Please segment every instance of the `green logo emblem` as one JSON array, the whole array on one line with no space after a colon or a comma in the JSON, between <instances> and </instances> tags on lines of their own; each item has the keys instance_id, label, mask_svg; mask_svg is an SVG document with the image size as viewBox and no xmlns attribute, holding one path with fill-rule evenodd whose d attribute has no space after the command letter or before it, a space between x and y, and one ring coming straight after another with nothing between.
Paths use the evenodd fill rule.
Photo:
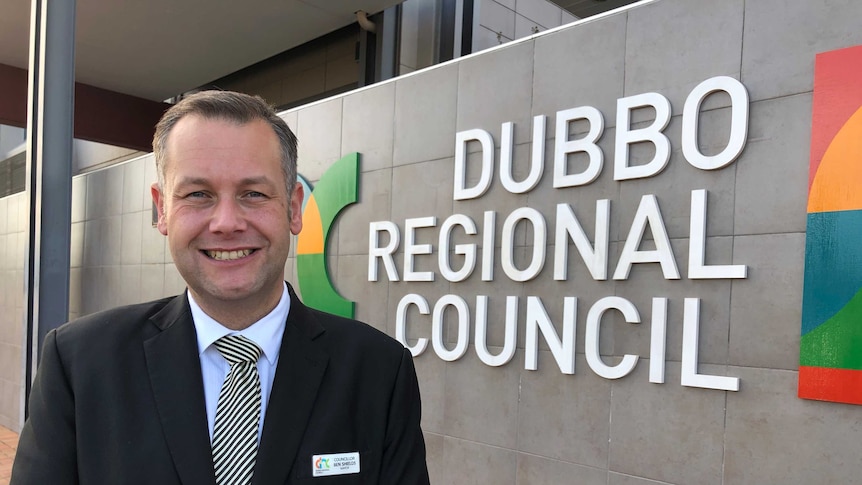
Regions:
<instances>
[{"instance_id":1,"label":"green logo emblem","mask_svg":"<svg viewBox=\"0 0 862 485\"><path fill-rule=\"evenodd\" d=\"M296 261L298 284L305 304L314 308L334 314L350 318L354 317L355 303L345 299L335 290L330 279L327 267L326 248L330 228L342 209L358 200L359 153L352 153L335 162L322 176L314 188L303 177L299 177L305 189L302 211L303 228L297 238Z\"/></svg>"}]
</instances>

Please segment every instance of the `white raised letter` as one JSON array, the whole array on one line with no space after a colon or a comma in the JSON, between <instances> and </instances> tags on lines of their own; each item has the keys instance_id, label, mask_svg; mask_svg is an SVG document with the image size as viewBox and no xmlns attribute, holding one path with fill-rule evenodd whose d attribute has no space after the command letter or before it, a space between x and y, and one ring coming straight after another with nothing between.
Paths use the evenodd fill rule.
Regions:
<instances>
[{"instance_id":1,"label":"white raised letter","mask_svg":"<svg viewBox=\"0 0 862 485\"><path fill-rule=\"evenodd\" d=\"M533 118L532 153L530 171L526 178L519 183L514 180L512 167L513 161L513 122L503 123L501 130L501 151L500 180L504 188L509 192L515 194L525 193L533 189L540 181L544 168L544 156L546 121L546 115L538 115Z\"/></svg>"},{"instance_id":2,"label":"white raised letter","mask_svg":"<svg viewBox=\"0 0 862 485\"><path fill-rule=\"evenodd\" d=\"M527 207L521 207L512 212L503 224L503 240L501 262L504 272L513 281L523 282L535 278L544 266L546 251L546 241L547 237L545 220L541 213L534 209ZM515 247L514 234L514 229L520 220L527 220L532 224L533 244L533 250L531 262L525 270L518 270L514 262L514 251Z\"/></svg>"},{"instance_id":3,"label":"white raised letter","mask_svg":"<svg viewBox=\"0 0 862 485\"><path fill-rule=\"evenodd\" d=\"M419 272L414 270L415 255L432 254L432 244L415 244L415 232L416 228L433 227L436 225L436 217L430 216L428 217L405 219L405 226L404 267L403 265L404 277L404 281L434 281L434 273L430 271Z\"/></svg>"},{"instance_id":4,"label":"white raised letter","mask_svg":"<svg viewBox=\"0 0 862 485\"><path fill-rule=\"evenodd\" d=\"M613 280L623 280L627 279L633 263L660 263L665 279L680 279L679 273L655 195L654 194L643 195L613 276ZM656 248L655 250L639 250L648 223Z\"/></svg>"},{"instance_id":5,"label":"white raised letter","mask_svg":"<svg viewBox=\"0 0 862 485\"><path fill-rule=\"evenodd\" d=\"M489 352L487 344L487 320L488 296L480 295L476 297L475 342L475 349L480 360L488 366L501 366L509 362L515 354L517 338L517 328L518 296L508 296L506 302L504 347L501 352L495 356Z\"/></svg>"},{"instance_id":6,"label":"white raised letter","mask_svg":"<svg viewBox=\"0 0 862 485\"><path fill-rule=\"evenodd\" d=\"M668 299L660 297L653 297L652 302L651 334L650 345L650 356L649 381L653 383L664 383L665 379L666 332L667 322L667 305Z\"/></svg>"},{"instance_id":7,"label":"white raised letter","mask_svg":"<svg viewBox=\"0 0 862 485\"><path fill-rule=\"evenodd\" d=\"M369 244L368 281L378 281L378 267L376 262L376 258L380 258L384 265L389 281L399 281L399 277L392 256L398 245L400 238L398 226L392 222L388 221L376 221L369 224ZM389 234L389 243L384 247L379 247L379 234L382 230Z\"/></svg>"},{"instance_id":8,"label":"white raised letter","mask_svg":"<svg viewBox=\"0 0 862 485\"><path fill-rule=\"evenodd\" d=\"M465 256L464 264L460 270L454 272L449 263L449 246L452 228L457 225L463 227L467 235L475 235L477 231L475 223L468 216L461 214L454 214L445 220L440 229L438 252L438 260L440 271L444 278L449 281L456 282L462 281L468 277L474 270L476 262L476 244L456 244L454 250L455 254L460 254Z\"/></svg>"},{"instance_id":9,"label":"white raised letter","mask_svg":"<svg viewBox=\"0 0 862 485\"><path fill-rule=\"evenodd\" d=\"M440 298L435 305L432 317L432 344L435 351L440 358L445 361L454 361L459 359L466 353L469 341L469 309L465 300L458 295L447 294ZM457 313L458 336L455 347L451 350L446 349L443 340L443 318L445 310L447 306L453 306Z\"/></svg>"},{"instance_id":10,"label":"white raised letter","mask_svg":"<svg viewBox=\"0 0 862 485\"><path fill-rule=\"evenodd\" d=\"M538 342L538 331L540 330L554 357L560 369L563 374L575 374L575 352L577 301L576 297L564 297L563 335L561 340L557 334L540 298L533 296L527 296L525 370L537 370Z\"/></svg>"},{"instance_id":11,"label":"white raised letter","mask_svg":"<svg viewBox=\"0 0 862 485\"><path fill-rule=\"evenodd\" d=\"M657 93L646 93L618 99L617 106L617 114L614 167L614 181L649 177L657 174L665 168L670 157L670 143L668 139L662 132L669 123L671 116L671 106L667 98ZM649 163L629 167L629 144L645 141L650 142L655 146L655 155ZM655 109L656 117L652 124L646 127L638 129L631 129L631 113L633 109L650 106Z\"/></svg>"},{"instance_id":12,"label":"white raised letter","mask_svg":"<svg viewBox=\"0 0 862 485\"><path fill-rule=\"evenodd\" d=\"M400 301L396 310L396 340L409 349L413 357L421 355L425 350L427 346L427 338L419 338L414 346L409 346L407 342L406 327L407 307L412 304L418 307L420 314L429 314L429 306L427 302L421 295L415 294L406 294Z\"/></svg>"},{"instance_id":13,"label":"white raised letter","mask_svg":"<svg viewBox=\"0 0 862 485\"><path fill-rule=\"evenodd\" d=\"M686 99L682 117L682 151L685 158L692 166L704 170L713 170L721 168L733 162L741 153L746 143L748 125L749 121L749 97L746 89L740 81L728 76L717 76L704 81L694 88ZM701 104L707 96L716 91L725 91L730 95L731 103L731 129L728 144L722 152L712 156L705 156L698 147L698 129Z\"/></svg>"},{"instance_id":14,"label":"white raised letter","mask_svg":"<svg viewBox=\"0 0 862 485\"><path fill-rule=\"evenodd\" d=\"M699 314L700 298L685 298L682 357L681 362L681 385L689 387L695 387L731 391L739 391L739 378L733 377L697 374L698 360L699 328Z\"/></svg>"},{"instance_id":15,"label":"white raised letter","mask_svg":"<svg viewBox=\"0 0 862 485\"><path fill-rule=\"evenodd\" d=\"M607 273L609 230L610 200L606 199L596 200L595 247L591 246L589 240L578 221L570 205L563 203L557 205L556 220L554 280L565 281L567 277L568 253L568 243L567 236L573 241L586 266L594 280L607 280Z\"/></svg>"},{"instance_id":16,"label":"white raised letter","mask_svg":"<svg viewBox=\"0 0 862 485\"><path fill-rule=\"evenodd\" d=\"M493 169L494 143L491 134L484 130L478 129L473 129L456 133L456 139L454 173L454 200L465 200L479 197L485 193L490 186ZM470 140L480 141L482 160L480 178L476 185L470 188L466 188L466 171L467 145Z\"/></svg>"},{"instance_id":17,"label":"white raised letter","mask_svg":"<svg viewBox=\"0 0 862 485\"><path fill-rule=\"evenodd\" d=\"M554 167L554 188L577 186L589 184L599 176L603 165L603 153L596 143L603 133L604 121L600 111L589 105L556 112ZM582 172L574 174L567 174L567 154L583 151L589 156L589 162L587 166ZM579 119L586 119L589 124L589 132L582 138L569 141L569 122Z\"/></svg>"},{"instance_id":18,"label":"white raised letter","mask_svg":"<svg viewBox=\"0 0 862 485\"><path fill-rule=\"evenodd\" d=\"M482 263L482 281L492 281L494 273L495 232L496 211L487 211L484 213L483 230Z\"/></svg>"},{"instance_id":19,"label":"white raised letter","mask_svg":"<svg viewBox=\"0 0 862 485\"><path fill-rule=\"evenodd\" d=\"M747 265L705 265L706 226L707 212L707 191L704 189L692 190L691 197L691 208L689 248L689 264L688 275L689 279L745 279L747 274Z\"/></svg>"},{"instance_id":20,"label":"white raised letter","mask_svg":"<svg viewBox=\"0 0 862 485\"><path fill-rule=\"evenodd\" d=\"M638 361L638 355L626 354L616 366L608 366L602 361L599 348L601 319L604 313L611 308L621 311L627 323L640 323L640 318L636 308L631 302L621 297L609 296L598 300L590 309L588 313L585 332L585 356L589 366L598 376L610 379L617 379L629 374L634 368Z\"/></svg>"}]
</instances>

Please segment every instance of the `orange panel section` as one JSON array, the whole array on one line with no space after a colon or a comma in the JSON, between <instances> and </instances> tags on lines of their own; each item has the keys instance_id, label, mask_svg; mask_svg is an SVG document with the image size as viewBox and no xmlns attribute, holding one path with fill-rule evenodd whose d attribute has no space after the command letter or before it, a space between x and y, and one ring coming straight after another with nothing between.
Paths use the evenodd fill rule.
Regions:
<instances>
[{"instance_id":1,"label":"orange panel section","mask_svg":"<svg viewBox=\"0 0 862 485\"><path fill-rule=\"evenodd\" d=\"M297 246L296 250L297 254L319 254L324 252L323 229L319 209L313 194L310 196L303 213L303 227L297 240Z\"/></svg>"},{"instance_id":2,"label":"orange panel section","mask_svg":"<svg viewBox=\"0 0 862 485\"><path fill-rule=\"evenodd\" d=\"M820 165L810 189L808 208L808 213L847 210L857 210L862 209L862 190L858 190L858 184L862 177L862 145L862 107L860 107L843 126L831 142L822 158Z\"/></svg>"}]
</instances>

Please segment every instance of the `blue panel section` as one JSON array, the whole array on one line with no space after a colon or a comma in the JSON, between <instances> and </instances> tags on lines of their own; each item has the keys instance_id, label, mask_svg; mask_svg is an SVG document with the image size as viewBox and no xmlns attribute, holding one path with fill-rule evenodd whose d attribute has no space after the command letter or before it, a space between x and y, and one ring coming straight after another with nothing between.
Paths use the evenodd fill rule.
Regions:
<instances>
[{"instance_id":1,"label":"blue panel section","mask_svg":"<svg viewBox=\"0 0 862 485\"><path fill-rule=\"evenodd\" d=\"M862 286L862 210L848 211L809 213L807 222L802 318L802 336L829 319L846 305Z\"/></svg>"},{"instance_id":2,"label":"blue panel section","mask_svg":"<svg viewBox=\"0 0 862 485\"><path fill-rule=\"evenodd\" d=\"M309 200L313 190L313 188L311 184L305 177L298 173L297 177L297 181L302 184L303 188L303 197L301 209L302 213L305 211L306 205Z\"/></svg>"}]
</instances>

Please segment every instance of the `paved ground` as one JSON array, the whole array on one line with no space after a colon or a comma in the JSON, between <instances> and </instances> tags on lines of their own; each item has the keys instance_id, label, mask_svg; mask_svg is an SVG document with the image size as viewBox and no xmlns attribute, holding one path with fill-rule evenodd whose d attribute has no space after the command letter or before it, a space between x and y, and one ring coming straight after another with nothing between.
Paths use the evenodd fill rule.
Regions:
<instances>
[{"instance_id":1,"label":"paved ground","mask_svg":"<svg viewBox=\"0 0 862 485\"><path fill-rule=\"evenodd\" d=\"M10 478L12 465L18 442L18 434L4 427L0 426L0 485L8 485Z\"/></svg>"}]
</instances>

